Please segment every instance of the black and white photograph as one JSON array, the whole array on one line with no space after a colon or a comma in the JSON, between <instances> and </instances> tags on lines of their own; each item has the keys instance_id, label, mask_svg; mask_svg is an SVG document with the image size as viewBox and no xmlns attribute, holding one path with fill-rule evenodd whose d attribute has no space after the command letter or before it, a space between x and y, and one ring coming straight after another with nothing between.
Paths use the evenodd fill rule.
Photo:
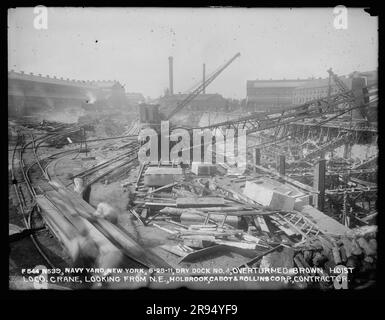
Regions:
<instances>
[{"instance_id":1,"label":"black and white photograph","mask_svg":"<svg viewBox=\"0 0 385 320\"><path fill-rule=\"evenodd\" d=\"M360 291L377 287L377 280L378 104L378 17L367 8L340 5L333 7L254 7L53 7L39 6L7 8L8 80L8 169L9 291L82 290L174 290L269 291L327 292ZM192 306L188 311L178 307L167 309L151 304L143 313L176 317L186 314L238 315L237 305Z\"/></svg>"}]
</instances>

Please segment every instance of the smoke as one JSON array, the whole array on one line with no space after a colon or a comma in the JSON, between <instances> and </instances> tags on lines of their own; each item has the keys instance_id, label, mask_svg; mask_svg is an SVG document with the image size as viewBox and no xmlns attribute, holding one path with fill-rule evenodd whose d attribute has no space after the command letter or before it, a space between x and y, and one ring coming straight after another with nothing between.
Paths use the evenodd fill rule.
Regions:
<instances>
[{"instance_id":1,"label":"smoke","mask_svg":"<svg viewBox=\"0 0 385 320\"><path fill-rule=\"evenodd\" d=\"M91 91L87 91L86 93L87 99L87 103L91 104L95 102L96 101L96 97L94 95Z\"/></svg>"},{"instance_id":2,"label":"smoke","mask_svg":"<svg viewBox=\"0 0 385 320\"><path fill-rule=\"evenodd\" d=\"M41 120L46 119L44 120L51 121L57 121L59 122L71 124L72 123L76 123L80 117L84 115L84 110L81 109L77 107L73 107L75 108L67 108L63 110L54 110L51 112L43 114L41 114Z\"/></svg>"}]
</instances>

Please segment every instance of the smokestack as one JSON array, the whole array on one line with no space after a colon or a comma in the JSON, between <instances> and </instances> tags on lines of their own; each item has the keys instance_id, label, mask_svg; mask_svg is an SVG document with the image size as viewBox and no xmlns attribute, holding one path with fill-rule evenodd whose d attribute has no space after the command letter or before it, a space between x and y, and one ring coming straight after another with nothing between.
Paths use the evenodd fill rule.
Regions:
<instances>
[{"instance_id":1,"label":"smokestack","mask_svg":"<svg viewBox=\"0 0 385 320\"><path fill-rule=\"evenodd\" d=\"M169 89L170 95L173 95L173 58L171 55L169 58Z\"/></svg>"},{"instance_id":2,"label":"smokestack","mask_svg":"<svg viewBox=\"0 0 385 320\"><path fill-rule=\"evenodd\" d=\"M207 93L206 92L205 83L205 64L203 64L203 94Z\"/></svg>"}]
</instances>

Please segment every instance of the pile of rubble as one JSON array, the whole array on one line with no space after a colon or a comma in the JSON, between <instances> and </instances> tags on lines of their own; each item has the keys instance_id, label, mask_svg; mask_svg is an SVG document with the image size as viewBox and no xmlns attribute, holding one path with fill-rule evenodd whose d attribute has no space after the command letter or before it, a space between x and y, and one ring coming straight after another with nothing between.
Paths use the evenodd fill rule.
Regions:
<instances>
[{"instance_id":1,"label":"pile of rubble","mask_svg":"<svg viewBox=\"0 0 385 320\"><path fill-rule=\"evenodd\" d=\"M151 226L166 232L173 242L167 242L160 248L178 257L176 265L187 261L194 262L205 259L208 253L216 251L224 247L248 252L246 260L240 261L239 266L302 268L306 274L316 276L335 275L335 267L353 268L353 272L349 273L349 286L358 287L374 279L377 259L376 226L371 226L354 229L350 229L311 206L311 196L288 184L284 184L265 175L246 176L238 174L234 175L220 173L221 169L211 165L201 166L192 165L191 170L171 165L142 166L139 170L136 182L128 182L122 185L129 191L130 199L128 209L144 226ZM332 283L322 283L321 287L331 287Z\"/></svg>"}]
</instances>

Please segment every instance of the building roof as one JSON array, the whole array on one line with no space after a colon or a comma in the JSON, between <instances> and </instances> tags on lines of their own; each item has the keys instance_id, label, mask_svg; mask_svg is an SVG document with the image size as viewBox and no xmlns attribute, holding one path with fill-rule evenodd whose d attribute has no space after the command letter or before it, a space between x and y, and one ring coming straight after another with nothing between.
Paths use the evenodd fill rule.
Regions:
<instances>
[{"instance_id":1,"label":"building roof","mask_svg":"<svg viewBox=\"0 0 385 320\"><path fill-rule=\"evenodd\" d=\"M295 89L310 88L320 88L327 87L329 82L329 79L327 78L324 78L320 79L316 79L307 82ZM349 89L351 86L351 78L345 77L339 77L340 81L341 79ZM335 87L335 83L332 79L331 81L331 85Z\"/></svg>"},{"instance_id":2,"label":"building roof","mask_svg":"<svg viewBox=\"0 0 385 320\"><path fill-rule=\"evenodd\" d=\"M248 80L247 83L247 87L250 88L283 88L281 87L288 88L294 88L300 86L309 81L311 80L309 79L291 79L285 80L287 79L284 79L280 80Z\"/></svg>"},{"instance_id":3,"label":"building roof","mask_svg":"<svg viewBox=\"0 0 385 320\"><path fill-rule=\"evenodd\" d=\"M118 82L109 80L105 81L96 81L82 80L68 79L70 78L65 79L62 77L51 76L47 75L43 76L42 74L26 73L24 71L18 72L12 70L8 72L8 80L19 80L30 81L47 84L66 85L70 86L83 87L95 89L100 88L109 88Z\"/></svg>"}]
</instances>

